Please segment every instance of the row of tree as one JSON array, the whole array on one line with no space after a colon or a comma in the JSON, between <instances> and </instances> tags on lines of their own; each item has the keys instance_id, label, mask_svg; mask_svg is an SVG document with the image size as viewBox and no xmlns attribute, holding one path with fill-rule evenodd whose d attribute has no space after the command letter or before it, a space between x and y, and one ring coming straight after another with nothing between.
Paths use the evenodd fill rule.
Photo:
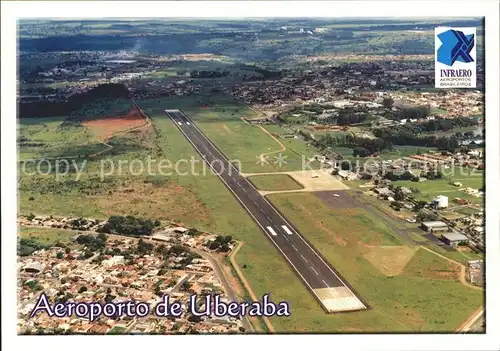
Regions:
<instances>
[{"instance_id":1,"label":"row of tree","mask_svg":"<svg viewBox=\"0 0 500 351\"><path fill-rule=\"evenodd\" d=\"M319 139L319 143L324 146L333 148L338 147L346 147L353 148L353 152L354 156L366 157L384 150L392 148L392 144L390 142L380 138L366 138L356 137L351 135L339 136L335 136L328 134L326 134Z\"/></svg>"},{"instance_id":2,"label":"row of tree","mask_svg":"<svg viewBox=\"0 0 500 351\"><path fill-rule=\"evenodd\" d=\"M437 137L433 135L417 135L413 133L406 128L399 126L388 129L374 129L373 132L376 137L394 145L407 145L418 146L435 147L442 150L453 152L459 147L459 141L455 136L447 137L445 136L441 137Z\"/></svg>"},{"instance_id":3,"label":"row of tree","mask_svg":"<svg viewBox=\"0 0 500 351\"><path fill-rule=\"evenodd\" d=\"M70 96L67 101L42 101L19 104L19 118L51 117L54 116L69 116L73 112L78 110L87 104L105 99L128 99L130 94L129 90L125 85L116 83L111 83L109 84L102 84L93 88L86 92Z\"/></svg>"},{"instance_id":4,"label":"row of tree","mask_svg":"<svg viewBox=\"0 0 500 351\"><path fill-rule=\"evenodd\" d=\"M205 71L203 70L201 71L194 70L190 72L190 76L193 78L216 78L225 77L230 75L230 72L225 70L223 71L216 70L214 71Z\"/></svg>"},{"instance_id":5,"label":"row of tree","mask_svg":"<svg viewBox=\"0 0 500 351\"><path fill-rule=\"evenodd\" d=\"M396 172L390 171L385 173L383 177L386 179L393 181L404 180L409 180L417 182L419 179L419 177L415 175L408 171L400 172ZM441 179L445 176L439 171L429 171L420 175L422 176L420 177L424 177L430 180L434 180Z\"/></svg>"},{"instance_id":6,"label":"row of tree","mask_svg":"<svg viewBox=\"0 0 500 351\"><path fill-rule=\"evenodd\" d=\"M154 221L149 219L137 218L133 216L112 216L107 220L109 221L97 230L102 233L115 233L125 235L151 235L155 227L157 227L161 224L158 220Z\"/></svg>"},{"instance_id":7,"label":"row of tree","mask_svg":"<svg viewBox=\"0 0 500 351\"><path fill-rule=\"evenodd\" d=\"M347 125L365 122L368 118L368 115L364 113L341 113L337 118L337 124L342 126Z\"/></svg>"},{"instance_id":8,"label":"row of tree","mask_svg":"<svg viewBox=\"0 0 500 351\"><path fill-rule=\"evenodd\" d=\"M468 127L477 126L479 123L477 118L469 117L460 117L458 118L449 119L441 118L427 121L417 126L423 132L446 131L456 128Z\"/></svg>"},{"instance_id":9,"label":"row of tree","mask_svg":"<svg viewBox=\"0 0 500 351\"><path fill-rule=\"evenodd\" d=\"M395 111L393 115L393 119L399 120L404 119L417 119L427 117L430 113L431 110L429 106L418 106L416 107L406 107L400 108Z\"/></svg>"}]
</instances>

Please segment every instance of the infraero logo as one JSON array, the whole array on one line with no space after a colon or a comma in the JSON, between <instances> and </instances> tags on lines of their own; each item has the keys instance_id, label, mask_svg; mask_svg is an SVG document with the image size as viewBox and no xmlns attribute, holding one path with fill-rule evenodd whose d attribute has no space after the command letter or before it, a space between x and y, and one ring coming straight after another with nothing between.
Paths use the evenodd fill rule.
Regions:
<instances>
[{"instance_id":1,"label":"infraero logo","mask_svg":"<svg viewBox=\"0 0 500 351\"><path fill-rule=\"evenodd\" d=\"M435 86L438 88L476 88L476 28L472 27L453 28L447 27L439 27L435 29Z\"/></svg>"},{"instance_id":2,"label":"infraero logo","mask_svg":"<svg viewBox=\"0 0 500 351\"><path fill-rule=\"evenodd\" d=\"M437 53L437 61L452 67L456 60L466 63L475 61L470 54L474 46L474 34L466 35L461 31L451 29L439 34L438 37L442 44Z\"/></svg>"}]
</instances>

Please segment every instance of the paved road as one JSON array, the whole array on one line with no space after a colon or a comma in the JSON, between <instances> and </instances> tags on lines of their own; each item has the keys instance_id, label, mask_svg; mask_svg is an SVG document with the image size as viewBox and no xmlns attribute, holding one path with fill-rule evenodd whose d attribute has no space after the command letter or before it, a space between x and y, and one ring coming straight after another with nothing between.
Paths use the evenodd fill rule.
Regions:
<instances>
[{"instance_id":1,"label":"paved road","mask_svg":"<svg viewBox=\"0 0 500 351\"><path fill-rule=\"evenodd\" d=\"M209 254L200 250L193 250L204 258L210 261L215 273L221 282L231 302L239 302L238 298L236 293L227 279L226 276L217 259L216 259ZM243 326L247 332L252 332L253 330L252 324L250 322L248 316L244 315L242 319Z\"/></svg>"},{"instance_id":2,"label":"paved road","mask_svg":"<svg viewBox=\"0 0 500 351\"><path fill-rule=\"evenodd\" d=\"M179 110L165 110L165 112L173 121L183 134L215 172L259 226L266 236L277 248L316 298L321 302L321 300L314 289L320 289L338 287L345 287L351 291L347 284L342 280L337 272L332 268L285 218L263 197L247 179L240 175L239 171L229 163L227 159L191 120Z\"/></svg>"}]
</instances>

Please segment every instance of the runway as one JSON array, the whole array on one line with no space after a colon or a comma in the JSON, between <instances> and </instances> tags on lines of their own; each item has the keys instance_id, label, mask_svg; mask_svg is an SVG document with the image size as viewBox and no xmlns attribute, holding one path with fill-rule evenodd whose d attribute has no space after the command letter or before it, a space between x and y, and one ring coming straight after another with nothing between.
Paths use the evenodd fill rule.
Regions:
<instances>
[{"instance_id":1,"label":"runway","mask_svg":"<svg viewBox=\"0 0 500 351\"><path fill-rule=\"evenodd\" d=\"M259 226L266 236L276 247L292 267L307 287L327 312L336 312L360 310L367 308L340 276L302 236L294 226L264 197L254 187L227 159L224 155L205 135L195 124L192 120L179 110L169 110L165 112L211 168Z\"/></svg>"}]
</instances>

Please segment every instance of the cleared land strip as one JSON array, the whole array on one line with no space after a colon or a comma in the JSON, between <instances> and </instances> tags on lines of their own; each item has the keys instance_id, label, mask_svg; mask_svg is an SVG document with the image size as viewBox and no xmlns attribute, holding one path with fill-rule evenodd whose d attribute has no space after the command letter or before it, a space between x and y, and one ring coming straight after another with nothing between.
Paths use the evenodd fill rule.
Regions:
<instances>
[{"instance_id":1,"label":"cleared land strip","mask_svg":"<svg viewBox=\"0 0 500 351\"><path fill-rule=\"evenodd\" d=\"M262 231L288 262L295 272L324 309L330 313L367 308L335 269L326 262L324 258L300 233L266 198L259 194L253 185L240 174L238 170L196 125L195 123L179 110L165 110L166 115L170 117L180 131L193 146L206 162L217 174L219 178L232 193L242 206L259 226ZM330 298L326 300L318 295L317 289L334 288L345 287L352 297L359 300L358 308L352 304L332 304ZM293 234L289 234L282 227L287 227Z\"/></svg>"}]
</instances>

